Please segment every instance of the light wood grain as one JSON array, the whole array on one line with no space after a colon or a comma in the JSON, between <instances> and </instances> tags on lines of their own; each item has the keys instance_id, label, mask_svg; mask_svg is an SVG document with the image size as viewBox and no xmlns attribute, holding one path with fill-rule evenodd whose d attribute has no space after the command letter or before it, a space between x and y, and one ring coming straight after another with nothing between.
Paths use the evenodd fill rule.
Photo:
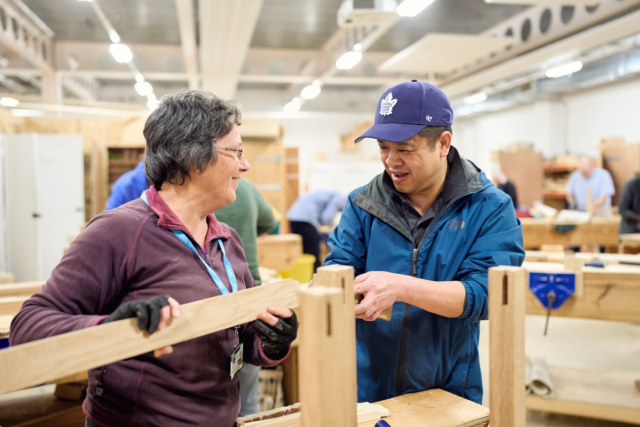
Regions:
<instances>
[{"instance_id":1,"label":"light wood grain","mask_svg":"<svg viewBox=\"0 0 640 427\"><path fill-rule=\"evenodd\" d=\"M300 235L294 234L282 234L278 235L272 235L262 236L257 239L258 257L259 266L269 268L275 270L280 271L289 270L302 255L302 239Z\"/></svg>"},{"instance_id":2,"label":"light wood grain","mask_svg":"<svg viewBox=\"0 0 640 427\"><path fill-rule=\"evenodd\" d=\"M30 298L26 296L19 297L21 296L14 296L10 297L0 297L0 315L10 315L18 313L24 302Z\"/></svg>"},{"instance_id":3,"label":"light wood grain","mask_svg":"<svg viewBox=\"0 0 640 427\"><path fill-rule=\"evenodd\" d=\"M319 269L317 275L318 283L330 283L338 286L328 287L317 285L300 292L301 300L301 341L299 346L300 358L300 394L302 406L302 426L307 427L321 427L337 426L352 427L356 425L356 405L357 401L356 386L355 328L353 287L353 267L332 266Z\"/></svg>"},{"instance_id":4,"label":"light wood grain","mask_svg":"<svg viewBox=\"0 0 640 427\"><path fill-rule=\"evenodd\" d=\"M219 296L183 305L180 317L169 321L166 328L151 335L141 331L137 328L135 319L127 319L36 341L0 351L0 394L11 392L128 358L151 351L157 348L178 343L254 320L270 305L289 307L297 307L299 283L289 280L279 282L223 296Z\"/></svg>"},{"instance_id":5,"label":"light wood grain","mask_svg":"<svg viewBox=\"0 0 640 427\"><path fill-rule=\"evenodd\" d=\"M624 408L598 404L555 399L547 399L531 395L526 397L526 405L527 409L553 413L563 414L589 418L629 423L634 424L640 424L640 409Z\"/></svg>"},{"instance_id":6,"label":"light wood grain","mask_svg":"<svg viewBox=\"0 0 640 427\"><path fill-rule=\"evenodd\" d=\"M33 282L26 282L6 284L0 285L0 297L30 296L40 291L46 282L42 281L35 281Z\"/></svg>"},{"instance_id":7,"label":"light wood grain","mask_svg":"<svg viewBox=\"0 0 640 427\"><path fill-rule=\"evenodd\" d=\"M527 249L539 248L546 244L551 244L562 245L566 247L574 247L584 245L611 246L618 246L619 238L618 234L621 216L611 216L613 217L594 218L591 222L575 224L575 230L564 233L556 232L556 221L548 219L535 219L527 218L521 219L523 228L524 247Z\"/></svg>"},{"instance_id":8,"label":"light wood grain","mask_svg":"<svg viewBox=\"0 0 640 427\"><path fill-rule=\"evenodd\" d=\"M0 315L0 337L4 337L9 335L10 325L12 320L14 316L12 315Z\"/></svg>"},{"instance_id":9,"label":"light wood grain","mask_svg":"<svg viewBox=\"0 0 640 427\"><path fill-rule=\"evenodd\" d=\"M525 346L524 342L525 270L517 267L501 267L489 268L489 308L490 330L490 393L491 423L492 427L524 427L526 415L524 403L525 391Z\"/></svg>"}]
</instances>

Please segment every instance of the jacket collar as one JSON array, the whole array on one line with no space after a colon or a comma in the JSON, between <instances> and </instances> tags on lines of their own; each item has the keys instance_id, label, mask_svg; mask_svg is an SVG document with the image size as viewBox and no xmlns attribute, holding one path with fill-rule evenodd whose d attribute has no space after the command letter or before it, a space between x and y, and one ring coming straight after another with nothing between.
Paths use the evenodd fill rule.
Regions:
<instances>
[{"instance_id":1,"label":"jacket collar","mask_svg":"<svg viewBox=\"0 0 640 427\"><path fill-rule=\"evenodd\" d=\"M158 216L158 226L170 229L180 230L184 232L194 241L196 241L186 227L170 208L158 193L153 184L145 193L151 210ZM221 238L230 239L231 235L227 232L217 220L214 214L211 213L207 215L208 230L205 240L205 248L208 248L210 242L215 239Z\"/></svg>"}]
</instances>

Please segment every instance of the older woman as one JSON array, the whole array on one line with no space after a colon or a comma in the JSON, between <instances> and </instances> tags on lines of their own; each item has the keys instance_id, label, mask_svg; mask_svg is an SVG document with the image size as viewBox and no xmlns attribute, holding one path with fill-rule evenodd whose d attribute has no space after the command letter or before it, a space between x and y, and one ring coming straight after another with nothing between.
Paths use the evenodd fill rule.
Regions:
<instances>
[{"instance_id":1,"label":"older woman","mask_svg":"<svg viewBox=\"0 0 640 427\"><path fill-rule=\"evenodd\" d=\"M147 143L145 170L152 185L139 199L97 216L74 241L42 291L26 302L11 324L11 344L18 344L129 317L138 317L138 327L152 333L163 327L170 316L179 316L179 305L255 286L237 232L218 222L212 212L234 201L238 178L248 169L238 128L241 114L236 104L201 91L185 91L164 97L147 121L144 132ZM239 411L239 386L230 363L231 355L242 346L246 363L271 367L286 357L297 330L297 322L290 309L270 307L256 322L229 329L195 339L90 371L88 392L83 407L89 426L172 426L193 425L232 426Z\"/></svg>"}]
</instances>

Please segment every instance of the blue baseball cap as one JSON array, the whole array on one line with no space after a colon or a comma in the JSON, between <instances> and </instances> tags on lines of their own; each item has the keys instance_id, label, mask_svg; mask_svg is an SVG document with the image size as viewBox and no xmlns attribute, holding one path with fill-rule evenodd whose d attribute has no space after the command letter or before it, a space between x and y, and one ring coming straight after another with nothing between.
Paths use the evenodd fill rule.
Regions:
<instances>
[{"instance_id":1,"label":"blue baseball cap","mask_svg":"<svg viewBox=\"0 0 640 427\"><path fill-rule=\"evenodd\" d=\"M416 135L428 125L433 126L451 126L453 121L453 111L447 96L437 87L429 83L412 80L411 82L401 83L386 90L379 101L374 124L354 141L358 143L362 138L372 138L392 142L401 142L409 139Z\"/></svg>"}]
</instances>

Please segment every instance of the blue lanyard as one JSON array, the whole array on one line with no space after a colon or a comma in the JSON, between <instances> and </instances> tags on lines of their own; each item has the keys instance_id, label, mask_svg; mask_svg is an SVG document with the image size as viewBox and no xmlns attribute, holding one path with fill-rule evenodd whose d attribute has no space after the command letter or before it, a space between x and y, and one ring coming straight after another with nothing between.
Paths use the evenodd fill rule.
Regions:
<instances>
[{"instance_id":1,"label":"blue lanyard","mask_svg":"<svg viewBox=\"0 0 640 427\"><path fill-rule=\"evenodd\" d=\"M199 254L191 241L183 231L172 229L170 230L177 236L179 240L193 252L195 253L204 265L209 273L212 279L220 291L223 296L230 293L218 275L202 258ZM223 255L224 266L228 276L229 281L232 287L232 292L237 292L238 290L237 280L232 267L228 259L221 239L217 239L218 243ZM149 205L146 195L143 191L141 196L142 200Z\"/></svg>"}]
</instances>

